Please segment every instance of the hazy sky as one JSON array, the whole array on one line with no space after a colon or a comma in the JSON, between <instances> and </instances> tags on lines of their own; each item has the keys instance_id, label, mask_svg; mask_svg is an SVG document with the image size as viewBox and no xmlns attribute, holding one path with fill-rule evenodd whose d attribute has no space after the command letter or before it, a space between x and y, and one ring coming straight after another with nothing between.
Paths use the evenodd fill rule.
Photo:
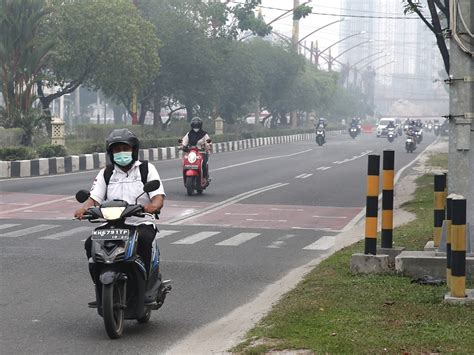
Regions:
<instances>
[{"instance_id":1,"label":"hazy sky","mask_svg":"<svg viewBox=\"0 0 474 355\"><path fill-rule=\"evenodd\" d=\"M338 17L332 16L327 16L311 14L300 21L300 38L302 38L314 30L338 19ZM287 10L293 8L293 0L262 0L262 12L266 22L268 23L283 13L284 11L265 8L269 7ZM307 39L307 45L309 46L311 41L318 40L320 48L326 47L337 41L339 37L339 23L335 24L323 29ZM309 5L313 7L313 12L332 14L340 14L340 0L313 0ZM289 15L271 24L275 30L288 36L291 36L292 30L292 18L290 13ZM333 54L337 54L337 45L334 49ZM304 3L306 0L300 0L300 3Z\"/></svg>"}]
</instances>

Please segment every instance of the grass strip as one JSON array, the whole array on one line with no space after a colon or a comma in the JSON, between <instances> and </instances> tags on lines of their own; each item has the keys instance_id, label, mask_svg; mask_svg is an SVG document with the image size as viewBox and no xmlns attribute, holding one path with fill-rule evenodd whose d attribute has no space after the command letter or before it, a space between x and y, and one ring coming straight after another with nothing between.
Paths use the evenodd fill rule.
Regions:
<instances>
[{"instance_id":1,"label":"grass strip","mask_svg":"<svg viewBox=\"0 0 474 355\"><path fill-rule=\"evenodd\" d=\"M246 354L261 354L271 351L305 349L317 353L433 353L461 353L472 352L474 348L472 321L474 317L474 307L446 305L441 302L447 290L446 286L431 286L415 284L408 278L393 274L379 275L352 275L349 270L351 254L363 251L363 242L359 242L334 254L319 265L293 290L287 294L257 326L248 332L246 340L231 351ZM413 200L404 204L404 208L416 214L417 220L395 229L394 240L397 245L404 246L409 250L422 250L426 242L431 239L433 220L433 177L425 175L417 179L417 189Z\"/></svg>"}]
</instances>

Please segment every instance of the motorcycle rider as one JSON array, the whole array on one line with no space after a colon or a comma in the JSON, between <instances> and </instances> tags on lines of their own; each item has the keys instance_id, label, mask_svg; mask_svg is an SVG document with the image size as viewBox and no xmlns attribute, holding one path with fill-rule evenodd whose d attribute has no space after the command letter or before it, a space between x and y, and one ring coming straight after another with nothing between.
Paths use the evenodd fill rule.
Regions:
<instances>
[{"instance_id":1,"label":"motorcycle rider","mask_svg":"<svg viewBox=\"0 0 474 355\"><path fill-rule=\"evenodd\" d=\"M325 144L326 143L326 139L325 130L326 126L325 122L319 121L315 129L316 133L319 131L322 131L323 136L323 140Z\"/></svg>"},{"instance_id":2,"label":"motorcycle rider","mask_svg":"<svg viewBox=\"0 0 474 355\"><path fill-rule=\"evenodd\" d=\"M210 137L207 132L202 129L203 123L200 117L195 117L190 121L191 129L182 139L180 148L185 150L187 146L196 146L204 149L203 158L203 165L202 163L203 170L203 174L207 181L210 182L208 162L208 158L212 147L212 143L208 143L208 140L210 140Z\"/></svg>"},{"instance_id":3,"label":"motorcycle rider","mask_svg":"<svg viewBox=\"0 0 474 355\"><path fill-rule=\"evenodd\" d=\"M139 140L134 133L126 128L112 130L106 140L106 149L108 157L113 164L113 169L107 183L106 174L107 168L103 168L96 177L92 185L89 198L82 207L76 210L74 216L79 219L83 219L88 208L101 204L106 201L117 199L124 200L131 204L136 204L136 199L143 191L144 181L160 180L160 185L159 189L143 195L138 199L138 203L143 205L145 213L156 214L163 208L165 194L159 173L154 165L138 160ZM155 226L152 217L130 217L126 219L125 224L137 227L138 235L137 253L142 257L148 274L150 270L150 266L153 242L156 234ZM91 264L91 252L92 242L90 236L85 243L86 256ZM141 176L143 170L139 167L143 164L148 164L148 173L146 178ZM96 303L90 301L90 305Z\"/></svg>"}]
</instances>

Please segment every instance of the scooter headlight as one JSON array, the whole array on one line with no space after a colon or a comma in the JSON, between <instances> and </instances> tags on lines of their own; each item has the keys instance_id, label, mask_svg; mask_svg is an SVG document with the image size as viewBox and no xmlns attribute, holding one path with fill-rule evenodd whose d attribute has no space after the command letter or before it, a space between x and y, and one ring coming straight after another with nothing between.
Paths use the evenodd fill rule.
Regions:
<instances>
[{"instance_id":1,"label":"scooter headlight","mask_svg":"<svg viewBox=\"0 0 474 355\"><path fill-rule=\"evenodd\" d=\"M125 207L107 207L105 208L101 208L101 212L105 220L116 220L120 218L122 214L125 209Z\"/></svg>"},{"instance_id":2,"label":"scooter headlight","mask_svg":"<svg viewBox=\"0 0 474 355\"><path fill-rule=\"evenodd\" d=\"M197 159L197 157L196 153L192 151L192 152L189 153L187 158L189 163L195 163Z\"/></svg>"}]
</instances>

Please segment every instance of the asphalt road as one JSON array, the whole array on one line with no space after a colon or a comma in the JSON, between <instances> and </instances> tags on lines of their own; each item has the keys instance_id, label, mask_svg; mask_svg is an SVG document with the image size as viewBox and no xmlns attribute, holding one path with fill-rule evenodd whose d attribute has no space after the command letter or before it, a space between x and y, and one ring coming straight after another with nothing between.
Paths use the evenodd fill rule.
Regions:
<instances>
[{"instance_id":1,"label":"asphalt road","mask_svg":"<svg viewBox=\"0 0 474 355\"><path fill-rule=\"evenodd\" d=\"M187 197L181 178L181 160L156 162L167 196L160 222L160 244L164 277L173 279L173 290L160 311L154 312L150 323L143 325L128 321L122 338L113 342L107 338L101 318L86 305L94 296L82 244L93 226L85 222L71 220L72 214L78 204L72 197L79 188L89 188L98 171L55 176L0 180L0 303L2 314L0 325L0 350L4 354L141 353L162 353L195 329L219 318L256 297L266 286L277 281L291 269L307 263L335 243L337 232L348 228L365 205L367 154L380 154L387 148L396 150L396 170L412 161L434 138L429 135L413 155L403 151L404 138L398 138L393 144L370 135L363 135L354 140L346 136L331 138L322 148L309 141L217 154L210 158L212 183L202 196Z\"/></svg>"}]
</instances>

